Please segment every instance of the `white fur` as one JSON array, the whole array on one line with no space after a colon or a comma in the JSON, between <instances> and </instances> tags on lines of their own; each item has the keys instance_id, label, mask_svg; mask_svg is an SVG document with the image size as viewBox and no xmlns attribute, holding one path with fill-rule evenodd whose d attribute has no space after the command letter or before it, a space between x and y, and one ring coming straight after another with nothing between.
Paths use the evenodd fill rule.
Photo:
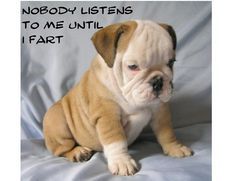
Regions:
<instances>
[{"instance_id":1,"label":"white fur","mask_svg":"<svg viewBox=\"0 0 236 181\"><path fill-rule=\"evenodd\" d=\"M138 25L132 36L126 51L124 52L117 52L113 67L114 68L108 68L101 56L98 57L101 66L104 71L99 75L100 79L107 88L111 90L114 95L114 101L120 105L122 109L122 122L127 136L128 144L131 144L137 137L150 120L152 116L151 109L156 109L160 101L166 102L170 99L171 91L170 82L172 79L172 73L167 66L169 59L173 58L174 54L171 38L166 30L156 23L149 21L136 21ZM152 86L148 83L150 79L157 75L162 76L164 80L163 90L158 98L153 93ZM130 70L126 67L131 64L138 64L141 69L139 72L134 73L130 73ZM150 71L150 67L155 69Z\"/></svg>"},{"instance_id":2,"label":"white fur","mask_svg":"<svg viewBox=\"0 0 236 181\"><path fill-rule=\"evenodd\" d=\"M104 153L108 161L108 167L113 174L126 175L132 175L137 171L137 167L138 168L136 163L128 153L127 146L127 142L123 141L119 141L121 142L117 142L107 145L105 145L103 149L104 149Z\"/></svg>"},{"instance_id":3,"label":"white fur","mask_svg":"<svg viewBox=\"0 0 236 181\"><path fill-rule=\"evenodd\" d=\"M127 147L127 143L124 141L119 141L121 142L116 142L111 144L105 145L103 148L104 153L107 158L112 158L116 159L114 158L119 157L125 154L127 154L128 150Z\"/></svg>"},{"instance_id":4,"label":"white fur","mask_svg":"<svg viewBox=\"0 0 236 181\"><path fill-rule=\"evenodd\" d=\"M125 118L123 118L123 124L127 139L128 145L132 144L141 132L146 125L148 124L151 119L151 115L152 115L151 111L148 109L144 109L137 112L134 114L130 115Z\"/></svg>"}]
</instances>

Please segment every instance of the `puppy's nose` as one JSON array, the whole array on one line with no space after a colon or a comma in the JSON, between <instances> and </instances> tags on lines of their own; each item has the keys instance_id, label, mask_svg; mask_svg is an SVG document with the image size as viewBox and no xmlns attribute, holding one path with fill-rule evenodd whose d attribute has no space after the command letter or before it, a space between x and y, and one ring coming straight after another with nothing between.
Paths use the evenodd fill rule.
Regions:
<instances>
[{"instance_id":1,"label":"puppy's nose","mask_svg":"<svg viewBox=\"0 0 236 181\"><path fill-rule=\"evenodd\" d=\"M152 84L153 90L153 91L158 92L162 89L163 85L163 78L160 76L156 76L152 78L150 82L151 86Z\"/></svg>"}]
</instances>

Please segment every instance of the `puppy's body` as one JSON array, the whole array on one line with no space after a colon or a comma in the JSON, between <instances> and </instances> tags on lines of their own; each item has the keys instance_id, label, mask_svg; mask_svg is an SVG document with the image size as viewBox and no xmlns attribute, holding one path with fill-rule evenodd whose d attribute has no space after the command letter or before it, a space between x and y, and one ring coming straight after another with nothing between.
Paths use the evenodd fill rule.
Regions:
<instances>
[{"instance_id":1,"label":"puppy's body","mask_svg":"<svg viewBox=\"0 0 236 181\"><path fill-rule=\"evenodd\" d=\"M137 165L128 153L127 146L135 140L142 130L150 121L154 132L165 153L177 157L190 156L191 150L179 143L176 139L172 129L170 113L167 102L170 98L172 88L171 86L173 77L171 68L167 66L170 59L175 58L175 36L168 25L161 25L148 21L130 21L109 26L97 32L92 39L95 46L99 54L95 57L89 69L84 75L78 85L73 88L59 101L49 109L44 118L44 133L47 148L53 153L58 156L64 156L73 161L81 161L89 159L93 150L99 151L103 150L108 160L108 165L110 170L113 174L126 175L130 175L135 173L137 169ZM151 81L155 81L154 85Z\"/></svg>"},{"instance_id":2,"label":"puppy's body","mask_svg":"<svg viewBox=\"0 0 236 181\"><path fill-rule=\"evenodd\" d=\"M112 94L105 85L102 84L97 75L96 71L100 69L99 66L100 58L98 55L94 60L90 68L81 79L80 83L74 87L59 101L49 109L45 116L44 127L44 132L46 143L50 149L50 147L58 148L58 142L56 139L64 138L63 134L69 131L76 143L82 146L90 148L97 151L102 151L102 145L98 138L98 134L96 130L96 125L98 120L101 115L106 116L104 115L107 111L110 117L109 124L112 124L112 117L116 115L123 130L128 143L131 144L137 137L142 130L148 123L151 119L152 112L150 108L130 106L119 94L119 92ZM108 136L107 143L113 142L117 139L119 142L119 135L114 134L113 137ZM66 131L57 130L57 126L61 128L61 122L57 124L57 120L62 120ZM55 155L63 155L63 151L55 151L51 148L51 151L58 153ZM54 137L54 133L59 134L60 138ZM108 77L107 82L113 81L111 77ZM112 83L110 89L117 87ZM109 127L110 131L114 131L115 128ZM55 147L52 143L56 143Z\"/></svg>"}]
</instances>

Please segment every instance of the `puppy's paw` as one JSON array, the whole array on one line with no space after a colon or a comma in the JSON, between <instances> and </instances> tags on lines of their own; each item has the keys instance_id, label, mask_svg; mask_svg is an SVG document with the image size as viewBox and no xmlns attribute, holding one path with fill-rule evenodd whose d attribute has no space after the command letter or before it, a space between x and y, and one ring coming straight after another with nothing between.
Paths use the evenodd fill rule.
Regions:
<instances>
[{"instance_id":1,"label":"puppy's paw","mask_svg":"<svg viewBox=\"0 0 236 181\"><path fill-rule=\"evenodd\" d=\"M193 153L193 151L189 148L186 146L179 143L172 143L165 145L163 148L164 153L172 157L176 157L179 158L191 156Z\"/></svg>"},{"instance_id":2,"label":"puppy's paw","mask_svg":"<svg viewBox=\"0 0 236 181\"><path fill-rule=\"evenodd\" d=\"M88 161L90 159L94 152L89 148L80 146L76 146L74 149L69 152L65 153L64 156L69 160L73 162L81 162Z\"/></svg>"},{"instance_id":3,"label":"puppy's paw","mask_svg":"<svg viewBox=\"0 0 236 181\"><path fill-rule=\"evenodd\" d=\"M138 171L138 167L134 159L129 155L124 155L114 158L112 158L108 159L108 167L111 172L113 175L117 175L126 176L133 175Z\"/></svg>"}]
</instances>

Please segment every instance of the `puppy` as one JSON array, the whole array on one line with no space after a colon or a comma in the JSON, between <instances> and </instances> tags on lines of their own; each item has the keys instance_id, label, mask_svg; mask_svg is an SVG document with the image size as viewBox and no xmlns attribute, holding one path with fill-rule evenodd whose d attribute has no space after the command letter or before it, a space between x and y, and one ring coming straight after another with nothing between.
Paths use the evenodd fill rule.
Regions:
<instances>
[{"instance_id":1,"label":"puppy","mask_svg":"<svg viewBox=\"0 0 236 181\"><path fill-rule=\"evenodd\" d=\"M132 175L139 170L135 161L128 152L128 145L132 144L147 124L150 123L154 133L165 154L175 157L181 157L190 156L192 153L191 149L180 143L175 137L171 123L171 116L168 104L172 94L173 64L175 60L176 38L175 32L171 26L164 24L160 24L150 21L144 21L136 20L110 25L96 32L92 37L92 41L98 53L92 62L91 66L84 75L79 83L68 92L62 99L57 102L49 109L45 115L43 123L43 128L46 146L54 155L66 157L68 159L75 162L88 160L92 155L94 151L103 151L108 161L108 167L112 174L123 175Z\"/></svg>"}]
</instances>

